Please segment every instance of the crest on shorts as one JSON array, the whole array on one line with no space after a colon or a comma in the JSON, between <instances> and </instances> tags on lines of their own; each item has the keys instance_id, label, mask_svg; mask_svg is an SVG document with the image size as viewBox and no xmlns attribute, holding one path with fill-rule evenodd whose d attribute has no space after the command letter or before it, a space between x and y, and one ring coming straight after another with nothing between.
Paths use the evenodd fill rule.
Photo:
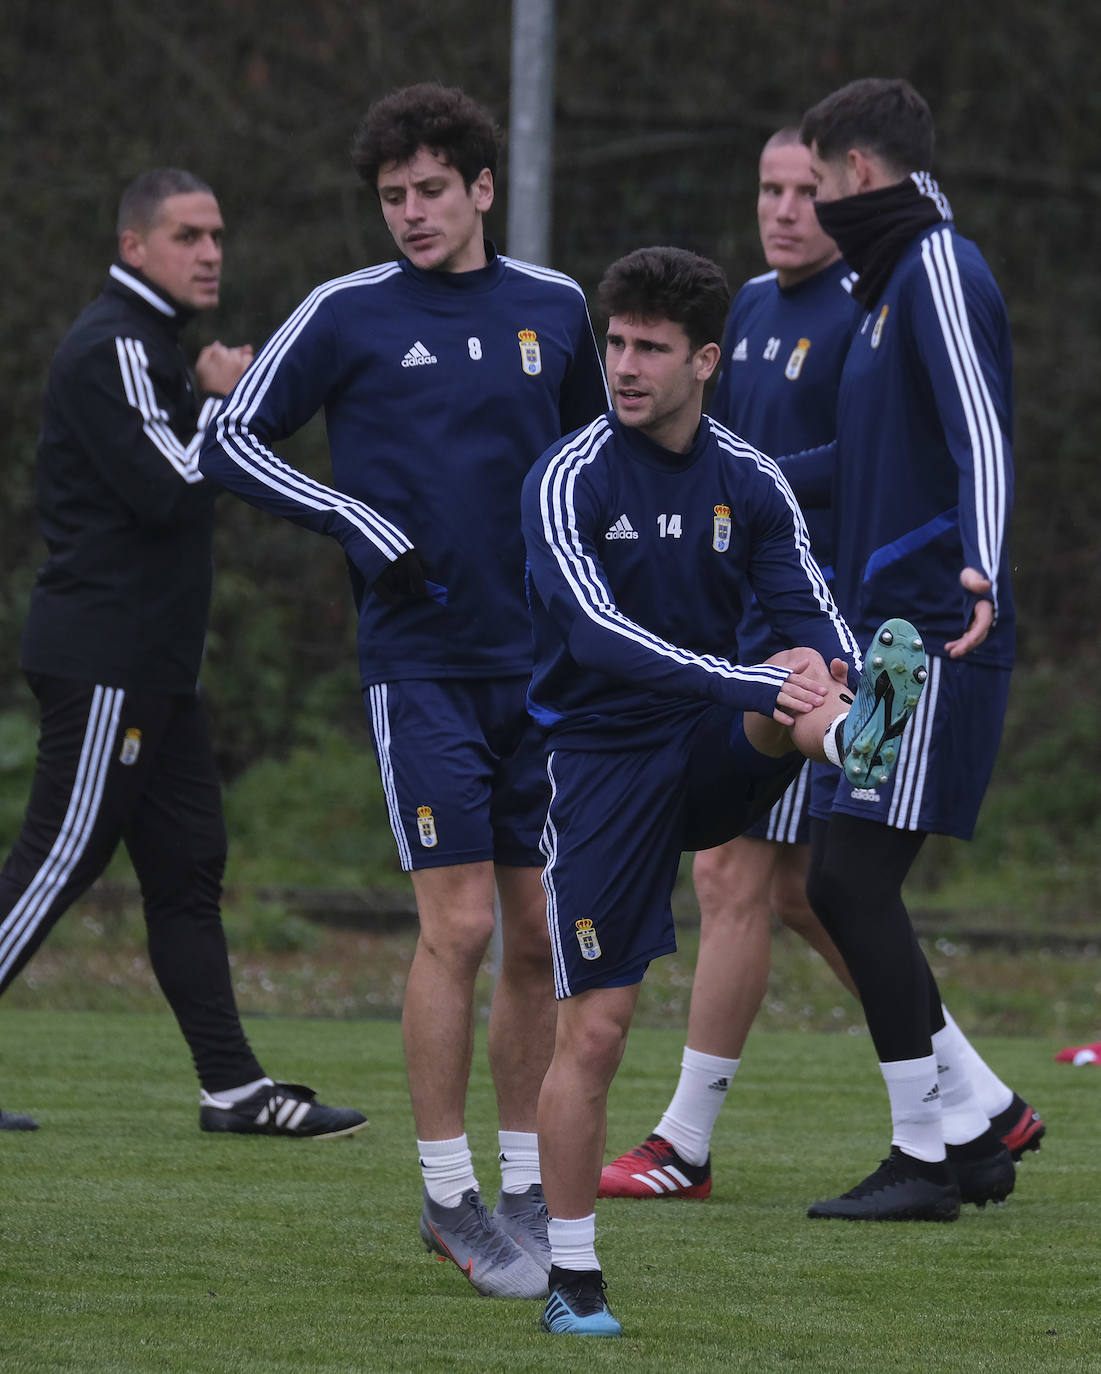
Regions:
<instances>
[{"instance_id":1,"label":"crest on shorts","mask_svg":"<svg viewBox=\"0 0 1101 1374\"><path fill-rule=\"evenodd\" d=\"M889 306L884 304L877 319L876 323L873 329L870 341L870 347L874 349L879 346L889 310Z\"/></svg>"},{"instance_id":2,"label":"crest on shorts","mask_svg":"<svg viewBox=\"0 0 1101 1374\"><path fill-rule=\"evenodd\" d=\"M595 930L594 923L591 918L584 918L575 922L576 934L582 957L587 960L594 960L601 957L602 951Z\"/></svg>"},{"instance_id":3,"label":"crest on shorts","mask_svg":"<svg viewBox=\"0 0 1101 1374\"><path fill-rule=\"evenodd\" d=\"M138 759L141 747L142 733L140 729L132 727L125 731L119 756L119 761L122 765L129 766L133 765Z\"/></svg>"},{"instance_id":4,"label":"crest on shorts","mask_svg":"<svg viewBox=\"0 0 1101 1374\"><path fill-rule=\"evenodd\" d=\"M417 819L419 840L423 848L431 848L437 846L438 840L435 823L431 807L423 805L417 808Z\"/></svg>"},{"instance_id":5,"label":"crest on shorts","mask_svg":"<svg viewBox=\"0 0 1101 1374\"><path fill-rule=\"evenodd\" d=\"M524 373L530 376L538 376L541 372L541 354L536 332L530 329L518 330L518 337L523 369Z\"/></svg>"},{"instance_id":6,"label":"crest on shorts","mask_svg":"<svg viewBox=\"0 0 1101 1374\"><path fill-rule=\"evenodd\" d=\"M797 380L812 342L806 337L799 339L795 348L792 352L785 367L785 377L789 380Z\"/></svg>"},{"instance_id":7,"label":"crest on shorts","mask_svg":"<svg viewBox=\"0 0 1101 1374\"><path fill-rule=\"evenodd\" d=\"M713 547L716 551L724 552L729 548L731 531L731 508L725 504L716 504L714 508L714 522Z\"/></svg>"}]
</instances>

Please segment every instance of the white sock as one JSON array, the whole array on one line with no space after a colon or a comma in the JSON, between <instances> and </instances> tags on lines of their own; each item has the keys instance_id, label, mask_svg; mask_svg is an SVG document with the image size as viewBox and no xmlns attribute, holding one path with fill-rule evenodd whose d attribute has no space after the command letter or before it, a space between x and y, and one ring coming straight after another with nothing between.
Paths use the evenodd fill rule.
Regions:
<instances>
[{"instance_id":1,"label":"white sock","mask_svg":"<svg viewBox=\"0 0 1101 1374\"><path fill-rule=\"evenodd\" d=\"M845 712L835 717L826 730L823 739L823 748L827 761L839 769L843 765L842 752L843 726L849 712Z\"/></svg>"},{"instance_id":2,"label":"white sock","mask_svg":"<svg viewBox=\"0 0 1101 1374\"><path fill-rule=\"evenodd\" d=\"M548 1222L548 1239L550 1243L552 1264L560 1268L575 1271L585 1271L600 1270L600 1265L595 1253L595 1212L583 1218L564 1220L549 1217Z\"/></svg>"},{"instance_id":3,"label":"white sock","mask_svg":"<svg viewBox=\"0 0 1101 1374\"><path fill-rule=\"evenodd\" d=\"M541 1183L537 1133L518 1132L498 1130L502 1191L513 1194L525 1193L532 1185Z\"/></svg>"},{"instance_id":4,"label":"white sock","mask_svg":"<svg viewBox=\"0 0 1101 1374\"><path fill-rule=\"evenodd\" d=\"M932 1054L918 1059L879 1063L888 1090L893 1128L892 1143L913 1157L928 1162L943 1161L946 1157L942 1131L942 1119L937 1074L936 1056Z\"/></svg>"},{"instance_id":5,"label":"white sock","mask_svg":"<svg viewBox=\"0 0 1101 1374\"><path fill-rule=\"evenodd\" d=\"M957 1038L955 1045L955 1055L975 1094L979 1106L988 1118L992 1118L1009 1107L1013 1099L1013 1092L990 1068L966 1038L942 1003L942 1012L945 1018L946 1028L954 1033Z\"/></svg>"},{"instance_id":6,"label":"white sock","mask_svg":"<svg viewBox=\"0 0 1101 1374\"><path fill-rule=\"evenodd\" d=\"M728 1059L697 1052L686 1046L683 1053L680 1078L673 1097L654 1132L672 1144L678 1155L688 1163L701 1166L708 1158L712 1133L731 1082L740 1064L740 1059Z\"/></svg>"},{"instance_id":7,"label":"white sock","mask_svg":"<svg viewBox=\"0 0 1101 1374\"><path fill-rule=\"evenodd\" d=\"M989 1129L989 1120L979 1102L967 1073L963 1058L963 1047L967 1045L955 1025L946 1023L945 1027L931 1036L940 1088L944 1140L946 1145L957 1145L973 1140Z\"/></svg>"},{"instance_id":8,"label":"white sock","mask_svg":"<svg viewBox=\"0 0 1101 1374\"><path fill-rule=\"evenodd\" d=\"M200 1100L201 1105L223 1106L240 1102L254 1094L261 1086L274 1086L274 1080L266 1076L235 1088L220 1090L213 1094L201 1089Z\"/></svg>"},{"instance_id":9,"label":"white sock","mask_svg":"<svg viewBox=\"0 0 1101 1374\"><path fill-rule=\"evenodd\" d=\"M432 1200L444 1207L457 1207L466 1191L479 1188L473 1172L471 1154L465 1134L453 1139L428 1141L418 1139L417 1144L424 1187Z\"/></svg>"}]
</instances>

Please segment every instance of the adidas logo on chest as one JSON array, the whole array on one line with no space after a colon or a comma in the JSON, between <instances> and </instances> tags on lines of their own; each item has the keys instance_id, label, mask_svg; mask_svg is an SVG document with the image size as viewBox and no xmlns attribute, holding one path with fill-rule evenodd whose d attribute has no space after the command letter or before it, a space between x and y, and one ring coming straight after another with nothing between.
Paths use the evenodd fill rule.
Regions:
<instances>
[{"instance_id":1,"label":"adidas logo on chest","mask_svg":"<svg viewBox=\"0 0 1101 1374\"><path fill-rule=\"evenodd\" d=\"M438 357L429 351L422 342L417 340L403 357L401 367L406 368L438 364Z\"/></svg>"},{"instance_id":2,"label":"adidas logo on chest","mask_svg":"<svg viewBox=\"0 0 1101 1374\"><path fill-rule=\"evenodd\" d=\"M632 526L626 514L622 514L606 532L604 536L605 540L637 540L639 536Z\"/></svg>"}]
</instances>

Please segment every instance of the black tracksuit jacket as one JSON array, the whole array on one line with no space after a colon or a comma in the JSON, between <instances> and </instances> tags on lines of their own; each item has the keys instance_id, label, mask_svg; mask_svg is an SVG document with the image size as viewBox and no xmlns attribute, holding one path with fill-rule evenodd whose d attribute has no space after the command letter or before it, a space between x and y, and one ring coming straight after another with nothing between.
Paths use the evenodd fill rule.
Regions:
<instances>
[{"instance_id":1,"label":"black tracksuit jacket","mask_svg":"<svg viewBox=\"0 0 1101 1374\"><path fill-rule=\"evenodd\" d=\"M196 690L211 595L214 490L196 466L201 432L219 402L212 397L200 406L178 335L191 314L134 270L115 264L100 295L81 314L57 350L48 380L38 458L38 512L49 556L37 575L22 641L23 670L145 692L188 695Z\"/></svg>"}]
</instances>

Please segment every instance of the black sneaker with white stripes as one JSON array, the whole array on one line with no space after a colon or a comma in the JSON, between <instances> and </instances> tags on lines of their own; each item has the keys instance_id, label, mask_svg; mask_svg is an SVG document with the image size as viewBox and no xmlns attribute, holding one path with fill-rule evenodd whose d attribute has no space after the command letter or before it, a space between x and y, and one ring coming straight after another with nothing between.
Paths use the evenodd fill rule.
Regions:
<instances>
[{"instance_id":1,"label":"black sneaker with white stripes","mask_svg":"<svg viewBox=\"0 0 1101 1374\"><path fill-rule=\"evenodd\" d=\"M368 1125L365 1115L354 1109L328 1106L318 1101L314 1090L299 1084L276 1082L262 1087L241 1102L224 1102L209 1093L200 1108L200 1129L209 1132L252 1134L321 1139L353 1134Z\"/></svg>"}]
</instances>

